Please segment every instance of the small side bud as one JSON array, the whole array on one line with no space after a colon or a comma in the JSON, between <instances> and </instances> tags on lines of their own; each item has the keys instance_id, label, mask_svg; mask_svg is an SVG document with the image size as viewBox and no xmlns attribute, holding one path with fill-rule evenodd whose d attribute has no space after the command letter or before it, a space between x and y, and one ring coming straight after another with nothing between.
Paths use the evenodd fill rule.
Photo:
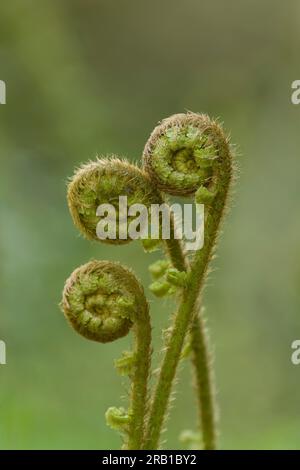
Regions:
<instances>
[{"instance_id":1,"label":"small side bud","mask_svg":"<svg viewBox=\"0 0 300 470\"><path fill-rule=\"evenodd\" d=\"M169 283L174 286L179 287L185 287L187 284L188 275L186 272L182 271L178 271L177 269L173 268L169 268L166 273L166 278Z\"/></svg>"},{"instance_id":2,"label":"small side bud","mask_svg":"<svg viewBox=\"0 0 300 470\"><path fill-rule=\"evenodd\" d=\"M106 411L105 416L107 425L113 429L123 433L127 433L127 427L130 421L130 417L126 410L122 407L119 408L115 407L111 407Z\"/></svg>"}]
</instances>

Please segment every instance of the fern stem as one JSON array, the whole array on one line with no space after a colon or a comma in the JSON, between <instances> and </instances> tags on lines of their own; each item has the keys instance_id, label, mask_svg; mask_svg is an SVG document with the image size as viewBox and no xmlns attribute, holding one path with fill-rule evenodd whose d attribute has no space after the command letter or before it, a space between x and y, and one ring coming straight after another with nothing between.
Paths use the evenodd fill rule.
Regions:
<instances>
[{"instance_id":1,"label":"fern stem","mask_svg":"<svg viewBox=\"0 0 300 470\"><path fill-rule=\"evenodd\" d=\"M134 351L129 360L131 385L130 402L128 414L122 409L111 407L106 412L107 423L113 428L121 432L124 436L124 448L131 450L140 449L143 441L146 410L151 351L151 330L149 308L142 286L130 270L116 262L94 260L82 265L73 272L65 284L61 306L67 320L75 330L85 338L102 343L111 342L127 335L132 327L134 338Z\"/></svg>"},{"instance_id":2,"label":"fern stem","mask_svg":"<svg viewBox=\"0 0 300 470\"><path fill-rule=\"evenodd\" d=\"M217 444L216 415L216 408L214 386L211 363L209 341L208 333L205 327L205 321L203 317L204 309L199 309L194 316L190 330L193 368L196 386L196 396L198 407L199 425L202 431L203 449L210 450L216 449ZM164 241L167 253L174 267L180 271L188 271L189 264L185 256L181 242L171 237L173 239ZM171 236L174 235L175 230L173 217L171 217Z\"/></svg>"}]
</instances>

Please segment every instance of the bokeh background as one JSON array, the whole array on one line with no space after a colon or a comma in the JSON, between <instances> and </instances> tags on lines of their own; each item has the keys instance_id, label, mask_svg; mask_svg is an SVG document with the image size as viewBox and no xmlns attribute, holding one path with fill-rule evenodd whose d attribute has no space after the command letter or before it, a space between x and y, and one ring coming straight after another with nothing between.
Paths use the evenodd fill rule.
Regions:
<instances>
[{"instance_id":1,"label":"bokeh background","mask_svg":"<svg viewBox=\"0 0 300 470\"><path fill-rule=\"evenodd\" d=\"M128 383L117 375L112 363L130 343L130 337L105 345L86 341L69 328L58 308L64 281L74 268L92 258L119 260L133 268L146 286L150 282L147 265L159 257L160 253L144 254L139 242L118 248L84 241L73 226L66 203L66 181L77 165L99 154L117 154L139 161L146 140L157 121L173 113L189 110L205 112L222 120L238 147L240 174L233 207L225 226L215 266L205 293L206 310L214 348L220 416L220 447L225 449L256 448L300 448L300 368L291 364L291 342L300 337L300 259L299 238L300 108L291 104L291 82L299 77L300 6L298 1L261 0L185 0L120 1L98 0L16 0L0 2L0 78L7 84L7 105L0 105L1 285L0 338L7 344L7 365L0 367L0 445L1 449L80 448L114 449L120 447L120 437L105 425L104 412L110 406L126 405ZM176 400L169 423L165 448L181 448L177 437L184 428L195 428L195 403L192 392L190 365L188 361L180 373ZM169 302L157 302L147 290L151 304L156 350L161 343L161 330L174 306ZM155 352L154 363L161 356Z\"/></svg>"}]
</instances>

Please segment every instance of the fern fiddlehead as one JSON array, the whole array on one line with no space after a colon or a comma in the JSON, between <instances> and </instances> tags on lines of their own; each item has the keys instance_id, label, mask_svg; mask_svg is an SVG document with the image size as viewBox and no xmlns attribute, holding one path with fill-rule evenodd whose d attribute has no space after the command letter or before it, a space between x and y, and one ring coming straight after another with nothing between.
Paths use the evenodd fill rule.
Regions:
<instances>
[{"instance_id":1,"label":"fern fiddlehead","mask_svg":"<svg viewBox=\"0 0 300 470\"><path fill-rule=\"evenodd\" d=\"M68 204L75 225L87 239L116 244L127 243L133 239L128 226L129 219L120 213L119 196L126 196L128 206L143 204L149 212L151 204L160 205L164 202L163 193L194 197L195 203L205 203L205 225L204 246L189 258L185 255L181 241L175 235L177 226L170 211L171 225L170 236L164 243L173 268L165 261L151 270L154 278L164 277L164 282L153 283L152 289L159 297L180 290L179 306L174 318L157 384L152 397L150 412L146 411L148 377L149 373L151 332L148 307L142 288L131 272L117 264L100 261L91 262L76 270L66 283L62 304L66 317L78 332L89 339L107 342L127 334L132 327L135 335L134 353L124 353L116 365L122 374L128 374L132 380L130 406L129 410L110 408L106 415L108 423L125 434L125 449L154 449L158 447L162 428L167 412L170 395L178 364L183 353L184 340L189 330L191 334L191 346L197 386L197 393L204 448L211 449L216 448L215 415L208 347L203 318L199 309L204 282L225 209L232 176L232 155L228 140L220 126L205 115L186 113L172 116L161 123L153 132L144 150L144 170L119 158L99 159L82 166L75 173L68 186ZM99 238L97 230L99 218L98 206L107 204L113 205L117 219L115 237ZM148 250L153 248L153 240L144 240L144 248Z\"/></svg>"},{"instance_id":2,"label":"fern fiddlehead","mask_svg":"<svg viewBox=\"0 0 300 470\"><path fill-rule=\"evenodd\" d=\"M151 331L148 306L141 288L130 271L107 262L94 262L83 267L73 273L66 285L63 304L65 313L72 325L87 338L102 342L110 341L126 334L132 326L135 336L134 354L125 356L118 361L117 368L127 367L132 382L129 414L125 414L122 410L110 409L107 414L107 421L113 427L125 429L125 446L129 449L140 449L143 438L146 409L148 381L150 363ZM82 166L76 171L68 186L68 204L74 223L80 231L87 239L98 240L97 233L97 224L99 220L97 213L97 207L101 204L110 204L118 210L119 194L127 195L128 205L136 203L143 203L148 207L153 203L161 203L160 193L153 189L150 180L137 167L117 158L104 159L99 159ZM105 239L100 241L118 244L127 242L131 240L128 232L128 223L123 223L121 216L117 223L115 239ZM78 283L86 282L89 287L89 278L97 284L97 273L100 269L102 273L98 280L101 284L107 282L107 292L102 292L99 286L91 295L80 295L80 289ZM115 299L118 291L109 294L110 289L117 289L118 284L133 291L131 305L122 289L116 303ZM68 309L70 302L70 292L72 293L71 300L78 294L81 311L77 315L71 314L73 310ZM124 238L119 237L122 230L124 234ZM95 312L102 312L102 315L95 315ZM138 305L139 315L135 312ZM75 309L80 307L75 305Z\"/></svg>"},{"instance_id":3,"label":"fern fiddlehead","mask_svg":"<svg viewBox=\"0 0 300 470\"><path fill-rule=\"evenodd\" d=\"M188 281L182 292L180 304L174 319L171 337L168 342L152 404L146 436L146 448L155 449L159 444L160 435L166 414L172 386L186 335L192 321L191 334L191 342L198 396L200 419L203 435L204 449L214 449L216 445L215 413L209 354L204 323L199 311L200 299L206 275L216 242L227 202L229 190L232 179L232 154L228 140L221 127L207 116L192 113L171 116L154 129L145 147L143 158L145 170L149 173L162 191L172 195L194 196L196 203L204 203L206 207L204 245L201 250L197 250L190 264L184 256L180 242L176 240L166 241L168 253L175 268L181 271L188 271Z\"/></svg>"},{"instance_id":4,"label":"fern fiddlehead","mask_svg":"<svg viewBox=\"0 0 300 470\"><path fill-rule=\"evenodd\" d=\"M147 387L150 364L151 331L148 304L141 286L131 271L120 264L107 261L91 261L75 270L66 282L63 293L62 308L68 321L77 332L88 339L103 343L111 342L128 334L131 328L135 337L133 352L130 356L130 369L129 374L132 380L129 412L125 413L115 408L109 408L107 415L107 421L113 427L117 427L123 432L125 440L125 447L129 449L139 449L143 438L147 396Z\"/></svg>"}]
</instances>

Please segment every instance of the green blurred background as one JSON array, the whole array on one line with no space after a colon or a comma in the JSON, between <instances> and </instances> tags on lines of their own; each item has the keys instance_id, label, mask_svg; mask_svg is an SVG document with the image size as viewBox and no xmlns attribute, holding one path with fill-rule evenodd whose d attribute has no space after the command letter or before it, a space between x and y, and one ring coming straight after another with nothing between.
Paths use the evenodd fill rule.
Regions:
<instances>
[{"instance_id":1,"label":"green blurred background","mask_svg":"<svg viewBox=\"0 0 300 470\"><path fill-rule=\"evenodd\" d=\"M120 447L120 437L105 425L104 412L110 406L126 405L128 383L120 378L112 366L113 362L130 343L130 337L105 345L86 341L69 328L58 308L64 281L74 268L92 258L119 260L133 268L146 286L150 281L146 266L161 254L144 254L139 242L120 248L84 241L73 226L66 203L66 180L76 166L98 154L120 154L138 162L146 140L157 121L173 113L189 110L205 112L222 120L238 146L240 174L233 207L225 227L213 273L206 289L205 302L214 347L220 416L220 448L300 448L300 368L291 364L291 342L300 337L299 294L300 268L299 230L300 108L290 103L291 82L299 78L300 5L298 1L260 0L185 0L120 1L98 0L4 0L0 7L0 78L7 84L7 105L0 106L1 284L0 338L7 344L7 365L0 367L0 445L1 449L82 448L114 449ZM184 428L195 428L195 403L192 392L190 365L188 361L180 373L176 402L171 413L165 448L179 448L178 436ZM151 303L155 342L159 348L162 326L166 324L173 305L169 302L158 302L146 291ZM161 356L155 352L154 363Z\"/></svg>"}]
</instances>

